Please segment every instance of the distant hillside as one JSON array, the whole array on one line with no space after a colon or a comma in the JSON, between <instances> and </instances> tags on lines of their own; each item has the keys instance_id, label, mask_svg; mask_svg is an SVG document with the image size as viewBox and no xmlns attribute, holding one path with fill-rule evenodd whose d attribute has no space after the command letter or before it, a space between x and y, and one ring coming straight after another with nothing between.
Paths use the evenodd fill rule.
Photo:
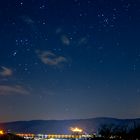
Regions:
<instances>
[{"instance_id":1,"label":"distant hillside","mask_svg":"<svg viewBox=\"0 0 140 140\"><path fill-rule=\"evenodd\" d=\"M54 134L58 134L56 133L65 134L70 134L70 127L75 127L75 126L83 128L85 132L90 133L97 132L101 125L108 124L124 125L128 125L130 127L136 124L140 124L140 119L124 119L106 118L91 118L93 119L88 119L70 120L39 120L25 121L21 121L5 123L1 123L0 126L2 126L7 130L12 131L10 132L27 133L38 133L49 134L47 133Z\"/></svg>"}]
</instances>

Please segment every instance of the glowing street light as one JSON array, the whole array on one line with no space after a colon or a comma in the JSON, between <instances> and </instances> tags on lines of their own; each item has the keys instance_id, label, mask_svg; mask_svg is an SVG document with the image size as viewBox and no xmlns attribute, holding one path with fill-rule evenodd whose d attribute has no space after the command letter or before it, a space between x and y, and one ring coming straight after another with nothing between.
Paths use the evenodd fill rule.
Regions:
<instances>
[{"instance_id":1,"label":"glowing street light","mask_svg":"<svg viewBox=\"0 0 140 140\"><path fill-rule=\"evenodd\" d=\"M3 135L4 133L4 131L2 130L0 130L0 135Z\"/></svg>"}]
</instances>

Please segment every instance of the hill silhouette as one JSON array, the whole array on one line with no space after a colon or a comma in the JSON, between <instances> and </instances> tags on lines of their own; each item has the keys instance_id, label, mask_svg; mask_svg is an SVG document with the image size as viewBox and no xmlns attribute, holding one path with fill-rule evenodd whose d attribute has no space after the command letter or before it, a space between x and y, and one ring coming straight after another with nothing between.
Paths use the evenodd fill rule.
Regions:
<instances>
[{"instance_id":1,"label":"hill silhouette","mask_svg":"<svg viewBox=\"0 0 140 140\"><path fill-rule=\"evenodd\" d=\"M0 125L2 126L7 130L11 132L22 133L32 133L36 134L40 133L45 134L69 134L71 133L70 128L71 127L79 127L83 129L85 133L93 133L97 132L100 127L105 124L107 125L109 124L113 124L122 126L122 125L126 126L126 125L131 128L132 127L136 124L140 124L140 119L124 119L106 118L93 118L89 119L85 119L67 120L41 120L23 121L18 121L14 122L2 123Z\"/></svg>"}]
</instances>

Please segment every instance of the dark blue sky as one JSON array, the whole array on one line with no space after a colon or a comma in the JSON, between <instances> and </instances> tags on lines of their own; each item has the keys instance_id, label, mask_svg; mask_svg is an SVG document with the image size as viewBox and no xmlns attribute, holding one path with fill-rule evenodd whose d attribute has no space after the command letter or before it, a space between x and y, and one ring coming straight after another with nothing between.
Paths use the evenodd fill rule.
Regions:
<instances>
[{"instance_id":1,"label":"dark blue sky","mask_svg":"<svg viewBox=\"0 0 140 140\"><path fill-rule=\"evenodd\" d=\"M140 117L140 112L139 108L140 104L140 0L5 0L0 2L0 90L0 121L26 120L39 119L72 119L98 117L135 118Z\"/></svg>"}]
</instances>

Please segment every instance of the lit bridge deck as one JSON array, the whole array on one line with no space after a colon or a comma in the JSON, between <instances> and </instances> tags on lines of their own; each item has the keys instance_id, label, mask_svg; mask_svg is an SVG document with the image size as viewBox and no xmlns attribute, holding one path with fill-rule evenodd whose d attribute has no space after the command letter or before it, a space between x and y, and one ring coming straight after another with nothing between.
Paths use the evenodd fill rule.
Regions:
<instances>
[{"instance_id":1,"label":"lit bridge deck","mask_svg":"<svg viewBox=\"0 0 140 140\"><path fill-rule=\"evenodd\" d=\"M94 136L92 135L87 135L83 134L85 135L81 134L73 134L69 135L61 134L47 134L49 135L45 134L47 135L41 134L35 134L37 135L33 134L16 134L19 136L23 137L27 139L31 138L35 138L38 139L36 138L41 139L78 139L91 138Z\"/></svg>"}]
</instances>

